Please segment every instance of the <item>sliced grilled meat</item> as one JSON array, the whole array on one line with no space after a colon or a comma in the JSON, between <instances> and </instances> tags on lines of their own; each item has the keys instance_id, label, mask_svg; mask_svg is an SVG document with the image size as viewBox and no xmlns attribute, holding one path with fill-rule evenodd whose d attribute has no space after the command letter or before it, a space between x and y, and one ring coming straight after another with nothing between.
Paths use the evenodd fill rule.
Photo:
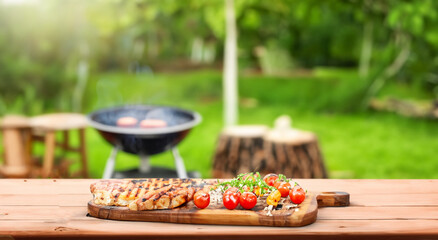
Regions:
<instances>
[{"instance_id":1,"label":"sliced grilled meat","mask_svg":"<svg viewBox=\"0 0 438 240\"><path fill-rule=\"evenodd\" d=\"M132 210L143 210L166 209L176 208L193 199L195 191L203 189L208 191L211 186L211 183L197 179L167 179L160 178L156 179L137 179L115 180L104 180L94 183L89 187L93 195L93 202L98 205L121 206L127 206Z\"/></svg>"}]
</instances>

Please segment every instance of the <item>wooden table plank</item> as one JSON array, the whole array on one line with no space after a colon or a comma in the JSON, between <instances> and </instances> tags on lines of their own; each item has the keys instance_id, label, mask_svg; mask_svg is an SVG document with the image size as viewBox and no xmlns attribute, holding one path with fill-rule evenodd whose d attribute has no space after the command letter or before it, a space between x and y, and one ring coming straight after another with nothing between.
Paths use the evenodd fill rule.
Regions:
<instances>
[{"instance_id":1,"label":"wooden table plank","mask_svg":"<svg viewBox=\"0 0 438 240\"><path fill-rule=\"evenodd\" d=\"M187 239L199 239L203 238L220 239L226 238L239 239L271 238L282 239L290 239L294 237L301 239L328 238L337 239L346 238L379 239L417 238L438 239L438 180L361 180L313 179L296 180L303 186L311 191L324 191L337 190L349 192L351 196L351 206L340 208L319 208L318 221L308 226L297 228L284 228L179 224L117 221L105 220L86 217L86 204L91 198L88 185L98 180L91 179L71 180L58 179L54 180L24 179L6 180L0 179L0 235L12 235L16 238L41 236L64 237L79 237L113 238L128 237L155 238L159 237Z\"/></svg>"},{"instance_id":2,"label":"wooden table plank","mask_svg":"<svg viewBox=\"0 0 438 240\"><path fill-rule=\"evenodd\" d=\"M350 206L411 206L438 206L438 193L421 193L411 194L387 193L385 194L379 194L376 198L376 194L360 194L350 195Z\"/></svg>"},{"instance_id":3,"label":"wooden table plank","mask_svg":"<svg viewBox=\"0 0 438 240\"><path fill-rule=\"evenodd\" d=\"M366 220L319 220L315 223L304 227L285 228L277 227L224 226L214 225L177 224L165 223L151 223L118 221L102 220L78 221L74 220L66 222L53 222L49 220L43 221L18 220L14 221L1 222L0 231L3 234L11 234L17 236L22 236L29 235L30 232L43 232L48 235L68 235L68 231L88 235L122 235L126 236L139 235L162 236L190 236L194 237L209 236L219 236L224 234L240 236L244 235L264 237L269 237L285 235L292 236L319 234L334 235L349 234L362 235L360 234L375 235L383 233L388 235L395 234L422 234L437 235L438 220L376 220L372 221ZM23 231L23 226L25 226L26 231Z\"/></svg>"},{"instance_id":4,"label":"wooden table plank","mask_svg":"<svg viewBox=\"0 0 438 240\"><path fill-rule=\"evenodd\" d=\"M352 207L330 208L320 208L318 212L318 220L366 220L414 220L418 219L429 220L438 220L438 207L410 207L403 206L405 207ZM363 214L367 212L369 214Z\"/></svg>"},{"instance_id":5,"label":"wooden table plank","mask_svg":"<svg viewBox=\"0 0 438 240\"><path fill-rule=\"evenodd\" d=\"M57 206L0 206L0 222L4 224L4 221L15 220L57 220L65 217L65 212L61 210L61 208ZM79 209L76 209L72 212L78 212ZM83 208L79 211L83 212ZM73 210L72 208L68 210Z\"/></svg>"},{"instance_id":6,"label":"wooden table plank","mask_svg":"<svg viewBox=\"0 0 438 240\"><path fill-rule=\"evenodd\" d=\"M36 194L32 195L32 203L29 203L29 199L24 195L4 194L0 194L0 206L27 206L29 205L36 206L85 206L91 200L92 196L91 194Z\"/></svg>"},{"instance_id":7,"label":"wooden table plank","mask_svg":"<svg viewBox=\"0 0 438 240\"><path fill-rule=\"evenodd\" d=\"M91 194L55 194L49 195L51 194L36 194L32 196L32 201L31 205L36 206L84 206L84 203L87 203L91 198ZM0 206L29 206L29 199L23 195L4 194L0 194Z\"/></svg>"}]
</instances>

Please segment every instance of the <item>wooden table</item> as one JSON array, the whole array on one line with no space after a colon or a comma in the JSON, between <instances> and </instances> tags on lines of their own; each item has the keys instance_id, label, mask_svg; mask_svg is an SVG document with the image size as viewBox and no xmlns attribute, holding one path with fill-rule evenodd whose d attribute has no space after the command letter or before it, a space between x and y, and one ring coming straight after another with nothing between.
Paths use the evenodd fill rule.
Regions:
<instances>
[{"instance_id":1,"label":"wooden table","mask_svg":"<svg viewBox=\"0 0 438 240\"><path fill-rule=\"evenodd\" d=\"M318 220L313 224L304 227L288 228L200 225L101 220L87 216L87 203L91 198L89 191L89 184L97 180L36 180L18 180L0 179L0 239L15 239L56 237L66 239L76 238L125 239L155 239L159 238L192 239L354 239L438 239L438 180L365 180L307 179L297 180L301 185L311 191L325 191L336 190L349 192L351 196L351 206L338 208L320 208L318 215Z\"/></svg>"}]
</instances>

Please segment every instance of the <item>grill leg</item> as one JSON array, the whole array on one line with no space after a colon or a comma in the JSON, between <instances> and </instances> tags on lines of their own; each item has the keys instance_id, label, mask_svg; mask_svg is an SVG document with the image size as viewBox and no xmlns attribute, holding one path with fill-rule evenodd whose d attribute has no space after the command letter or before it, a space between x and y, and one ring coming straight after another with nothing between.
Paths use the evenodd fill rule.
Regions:
<instances>
[{"instance_id":1,"label":"grill leg","mask_svg":"<svg viewBox=\"0 0 438 240\"><path fill-rule=\"evenodd\" d=\"M188 177L184 164L182 157L181 157L177 148L178 147L173 147L172 150L172 154L173 154L176 167L178 176L180 178L188 178Z\"/></svg>"},{"instance_id":2,"label":"grill leg","mask_svg":"<svg viewBox=\"0 0 438 240\"><path fill-rule=\"evenodd\" d=\"M105 179L109 179L112 177L114 170L115 165L115 161L118 151L118 147L114 147L106 163L103 176L102 178Z\"/></svg>"},{"instance_id":3,"label":"grill leg","mask_svg":"<svg viewBox=\"0 0 438 240\"><path fill-rule=\"evenodd\" d=\"M142 173L149 173L151 171L150 162L149 164L149 159L148 155L140 155L140 160L141 160L139 168L139 171Z\"/></svg>"}]
</instances>

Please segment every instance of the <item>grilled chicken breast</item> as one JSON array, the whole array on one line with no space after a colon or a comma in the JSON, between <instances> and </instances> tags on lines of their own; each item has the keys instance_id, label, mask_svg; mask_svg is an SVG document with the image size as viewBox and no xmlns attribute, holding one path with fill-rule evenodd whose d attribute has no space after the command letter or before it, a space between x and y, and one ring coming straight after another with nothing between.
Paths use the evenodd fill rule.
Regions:
<instances>
[{"instance_id":1,"label":"grilled chicken breast","mask_svg":"<svg viewBox=\"0 0 438 240\"><path fill-rule=\"evenodd\" d=\"M173 209L180 206L187 202L192 200L195 192L202 189L203 190L208 191L212 185L211 183L198 179L171 179L160 178L156 179L143 179L137 180L133 179L119 180L104 180L91 184L90 190L93 195L93 202L98 205L115 206L126 206L133 210Z\"/></svg>"}]
</instances>

